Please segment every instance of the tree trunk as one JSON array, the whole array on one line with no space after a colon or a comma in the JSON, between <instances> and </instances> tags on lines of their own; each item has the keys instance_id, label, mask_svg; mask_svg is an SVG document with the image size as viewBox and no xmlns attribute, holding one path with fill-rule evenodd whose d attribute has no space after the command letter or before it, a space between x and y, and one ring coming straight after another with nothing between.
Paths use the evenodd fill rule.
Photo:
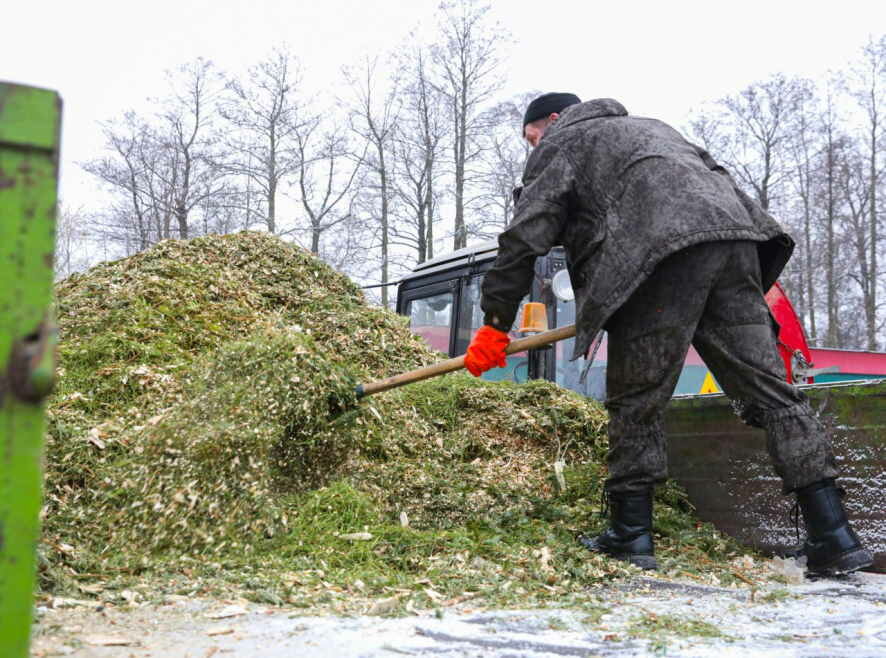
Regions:
<instances>
[{"instance_id":1,"label":"tree trunk","mask_svg":"<svg viewBox=\"0 0 886 658\"><path fill-rule=\"evenodd\" d=\"M832 126L828 125L827 130L826 181L826 229L827 243L826 266L827 309L828 321L827 342L829 347L839 347L837 296L835 273L835 233L834 229L835 217L834 179L835 173L834 150L835 146L833 141Z\"/></svg>"},{"instance_id":2,"label":"tree trunk","mask_svg":"<svg viewBox=\"0 0 886 658\"><path fill-rule=\"evenodd\" d=\"M804 208L804 225L805 265L804 279L809 321L810 337L810 344L817 345L817 335L815 305L815 296L813 270L812 239L812 223L811 212L807 189L807 194L804 194L803 202Z\"/></svg>"},{"instance_id":3,"label":"tree trunk","mask_svg":"<svg viewBox=\"0 0 886 658\"><path fill-rule=\"evenodd\" d=\"M269 182L267 203L268 207L267 226L269 233L273 235L276 234L275 209L276 209L276 195L277 183L274 177L270 177L268 183ZM273 169L273 164L271 168Z\"/></svg>"},{"instance_id":4,"label":"tree trunk","mask_svg":"<svg viewBox=\"0 0 886 658\"><path fill-rule=\"evenodd\" d=\"M267 227L270 234L276 234L275 210L276 206L277 176L276 166L277 164L276 135L273 121L270 126L269 154L268 169Z\"/></svg>"},{"instance_id":5,"label":"tree trunk","mask_svg":"<svg viewBox=\"0 0 886 658\"><path fill-rule=\"evenodd\" d=\"M387 173L385 167L384 154L383 149L381 144L378 145L379 157L381 197L381 228L382 232L381 239L381 283L383 284L381 288L381 303L384 308L388 308L389 301L388 288L387 284L389 280L389 222L388 214L389 210L387 184Z\"/></svg>"},{"instance_id":6,"label":"tree trunk","mask_svg":"<svg viewBox=\"0 0 886 658\"><path fill-rule=\"evenodd\" d=\"M869 274L869 285L870 293L865 305L867 328L867 350L876 351L877 347L876 333L877 329L877 316L876 309L878 265L877 259L878 247L877 202L877 146L878 126L877 115L874 113L871 124L871 143L869 169L869 196L870 230L869 259L870 263Z\"/></svg>"},{"instance_id":7,"label":"tree trunk","mask_svg":"<svg viewBox=\"0 0 886 658\"><path fill-rule=\"evenodd\" d=\"M319 254L319 247L322 230L318 224L313 224L311 232L311 252L316 255Z\"/></svg>"},{"instance_id":8,"label":"tree trunk","mask_svg":"<svg viewBox=\"0 0 886 658\"><path fill-rule=\"evenodd\" d=\"M189 237L188 232L188 213L187 209L183 203L177 203L175 209L175 216L178 226L180 239L186 239Z\"/></svg>"},{"instance_id":9,"label":"tree trunk","mask_svg":"<svg viewBox=\"0 0 886 658\"><path fill-rule=\"evenodd\" d=\"M426 229L427 217L427 209L425 204L421 203L418 207L417 212L416 239L417 263L423 263L427 258ZM421 196L421 189L416 188L417 196Z\"/></svg>"},{"instance_id":10,"label":"tree trunk","mask_svg":"<svg viewBox=\"0 0 886 658\"><path fill-rule=\"evenodd\" d=\"M464 214L465 165L467 120L466 115L467 111L465 94L461 93L458 99L459 107L456 113L455 153L455 211L454 234L454 251L466 246L467 236ZM464 83L462 89L467 88Z\"/></svg>"},{"instance_id":11,"label":"tree trunk","mask_svg":"<svg viewBox=\"0 0 886 658\"><path fill-rule=\"evenodd\" d=\"M427 226L425 243L427 260L433 259L434 255L434 224L435 218L433 196L433 191L430 183L432 179L431 173L432 169L428 170L429 180L426 189Z\"/></svg>"}]
</instances>

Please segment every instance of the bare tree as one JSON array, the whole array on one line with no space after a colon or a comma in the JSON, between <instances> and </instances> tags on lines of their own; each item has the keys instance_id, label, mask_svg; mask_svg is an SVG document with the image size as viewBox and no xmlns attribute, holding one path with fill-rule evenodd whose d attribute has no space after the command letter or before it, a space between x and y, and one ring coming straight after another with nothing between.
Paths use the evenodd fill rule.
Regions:
<instances>
[{"instance_id":1,"label":"bare tree","mask_svg":"<svg viewBox=\"0 0 886 658\"><path fill-rule=\"evenodd\" d=\"M791 120L791 129L792 137L789 141L791 172L789 177L792 184L793 192L799 203L800 208L801 252L802 264L797 268L799 282L794 288L798 293L798 302L801 318L807 322L810 344L817 344L818 337L816 314L815 218L813 192L817 172L815 160L820 147L821 135L818 119L819 110L816 97L810 94L802 96L798 101L795 113Z\"/></svg>"},{"instance_id":2,"label":"bare tree","mask_svg":"<svg viewBox=\"0 0 886 658\"><path fill-rule=\"evenodd\" d=\"M229 79L226 86L228 93L221 103L221 114L233 129L227 132L225 153L220 165L226 172L245 179L242 210L246 215L247 225L251 225L253 214L262 214L262 220L269 233L276 234L279 229L277 219L277 196L282 182L299 170L296 132L302 109L297 94L302 82L297 62L289 51L283 48L276 48L266 59L249 69L245 79ZM260 197L260 204L253 200L253 188Z\"/></svg>"},{"instance_id":3,"label":"bare tree","mask_svg":"<svg viewBox=\"0 0 886 658\"><path fill-rule=\"evenodd\" d=\"M394 167L397 173L392 182L393 189L402 209L402 219L391 227L392 242L396 246L402 246L415 253L415 261L419 263L434 257L435 225L440 192L442 168L439 162L448 127L444 106L445 100L431 82L427 52L421 45L408 51L400 62L399 74L403 104L396 123L393 143Z\"/></svg>"},{"instance_id":4,"label":"bare tree","mask_svg":"<svg viewBox=\"0 0 886 658\"><path fill-rule=\"evenodd\" d=\"M295 185L300 204L307 220L307 226L298 223L293 231L308 233L311 253L321 254L321 239L324 233L353 218L350 194L363 160L363 154L354 154L343 128L336 124L325 128L323 118L319 115L308 118L297 126L293 134L296 152L294 160L297 164Z\"/></svg>"},{"instance_id":5,"label":"bare tree","mask_svg":"<svg viewBox=\"0 0 886 658\"><path fill-rule=\"evenodd\" d=\"M765 81L753 84L734 96L728 96L716 102L712 112L695 117L692 122L692 130L704 143L707 149L731 171L746 188L752 191L763 208L768 210L773 196L785 178L787 166L786 158L790 129L790 120L800 103L812 93L810 81L791 78L778 73Z\"/></svg>"},{"instance_id":6,"label":"bare tree","mask_svg":"<svg viewBox=\"0 0 886 658\"><path fill-rule=\"evenodd\" d=\"M884 176L884 170L880 162L882 157L886 108L886 34L876 41L871 38L862 50L862 57L851 66L845 86L863 111L867 123L863 130L866 152L866 201L863 205L857 199L856 207L862 214L857 217L857 221L866 224L867 239L865 263L867 280L858 282L862 288L867 329L866 334L866 345L869 350L877 350L877 286L878 282L880 238L879 231L879 204L878 191Z\"/></svg>"},{"instance_id":7,"label":"bare tree","mask_svg":"<svg viewBox=\"0 0 886 658\"><path fill-rule=\"evenodd\" d=\"M173 218L173 205L174 189L166 182L172 177L160 175L171 164L169 151L162 147L162 141L153 126L132 112L127 112L121 119L101 123L108 155L82 164L83 169L97 177L120 195L119 202L125 210L114 214L123 221L105 222L101 227L104 238L116 243L127 245L125 252L130 253L129 249L142 250L160 240L170 237Z\"/></svg>"},{"instance_id":8,"label":"bare tree","mask_svg":"<svg viewBox=\"0 0 886 658\"><path fill-rule=\"evenodd\" d=\"M164 167L153 172L173 191L172 210L180 239L189 237L189 216L192 210L210 196L220 193L223 188L221 173L214 163L216 159L213 150L217 144L217 134L213 132L214 107L217 91L218 77L210 61L200 58L180 67L176 73L170 76L171 95L164 103L164 109L161 115L164 130L160 135L162 145L169 154L169 161Z\"/></svg>"},{"instance_id":9,"label":"bare tree","mask_svg":"<svg viewBox=\"0 0 886 658\"><path fill-rule=\"evenodd\" d=\"M133 221L131 205L120 197L104 208L88 215L87 230L90 240L96 247L95 251L98 260L107 260L111 258L125 257L141 251L151 244L143 245L139 236L133 232Z\"/></svg>"},{"instance_id":10,"label":"bare tree","mask_svg":"<svg viewBox=\"0 0 886 658\"><path fill-rule=\"evenodd\" d=\"M774 211L775 207L785 212L798 205L801 209L799 221L803 234L800 250L804 261L801 285L796 286L808 315L812 341L819 340L819 324L816 312L819 296L815 283L818 252L822 261L827 322L826 344L837 347L840 341L840 284L844 270L841 266L840 199L838 177L845 140L840 133L834 100L830 90L823 108L816 107L814 85L806 79L791 79L779 74L750 86L738 94L721 99L709 111L696 114L692 121L692 129L714 156L735 174L739 183L753 194L765 209ZM816 233L822 232L821 249L817 249ZM799 196L799 204L791 204L792 192L794 200Z\"/></svg>"},{"instance_id":11,"label":"bare tree","mask_svg":"<svg viewBox=\"0 0 886 658\"><path fill-rule=\"evenodd\" d=\"M467 204L466 191L470 176L470 167L481 151L480 138L487 132L489 115L484 115L483 110L501 86L499 51L506 36L501 26L490 24L487 18L490 6L474 0L445 0L440 6L440 42L433 47L434 62L439 72L440 88L447 98L450 111L454 182L454 250L467 245L468 229L465 213Z\"/></svg>"},{"instance_id":12,"label":"bare tree","mask_svg":"<svg viewBox=\"0 0 886 658\"><path fill-rule=\"evenodd\" d=\"M364 203L372 198L374 207L371 214L379 227L379 236L381 284L388 284L392 252L390 243L392 215L391 211L392 185L392 151L394 139L394 129L399 109L395 85L383 90L377 74L377 59L367 58L359 68L345 70L345 76L352 94L350 124L352 131L369 145L363 163L372 174ZM387 286L382 288L381 299L382 307L390 305Z\"/></svg>"},{"instance_id":13,"label":"bare tree","mask_svg":"<svg viewBox=\"0 0 886 658\"><path fill-rule=\"evenodd\" d=\"M74 209L60 201L57 214L55 242L54 270L56 279L60 279L87 268L96 262L87 212L81 207Z\"/></svg>"},{"instance_id":14,"label":"bare tree","mask_svg":"<svg viewBox=\"0 0 886 658\"><path fill-rule=\"evenodd\" d=\"M840 197L838 188L844 148L847 140L840 132L839 121L836 110L833 89L830 85L826 91L826 97L820 119L824 138L821 173L818 192L819 204L824 210L823 222L825 233L825 270L826 300L828 327L826 336L827 346L838 347L841 343L839 303L840 283L841 276L837 268L838 226Z\"/></svg>"},{"instance_id":15,"label":"bare tree","mask_svg":"<svg viewBox=\"0 0 886 658\"><path fill-rule=\"evenodd\" d=\"M489 128L483 140L485 144L479 161L477 210L479 220L471 230L471 234L484 239L490 239L502 231L512 221L514 208L514 190L521 182L523 169L530 150L529 144L522 137L522 118L524 108L539 92L529 92L493 106L488 112L488 118L486 122Z\"/></svg>"},{"instance_id":16,"label":"bare tree","mask_svg":"<svg viewBox=\"0 0 886 658\"><path fill-rule=\"evenodd\" d=\"M356 280L367 281L376 281L375 270L378 262L372 247L378 244L379 225L370 221L366 221L360 209L360 192L350 194L348 201L348 213L342 213L342 221L330 225L326 232L329 238L320 243L319 257L336 269L347 274ZM361 191L365 187L356 180L352 189ZM358 175L366 175L367 171L360 166Z\"/></svg>"},{"instance_id":17,"label":"bare tree","mask_svg":"<svg viewBox=\"0 0 886 658\"><path fill-rule=\"evenodd\" d=\"M846 270L846 275L858 285L861 296L861 305L863 310L866 341L871 349L869 342L873 333L875 338L876 325L871 332L871 323L876 319L870 317L866 310L871 306L876 287L876 280L871 275L870 247L871 233L869 229L869 194L865 158L855 144L851 144L842 159L837 181L842 199L848 211L841 216L847 241L851 245L857 266Z\"/></svg>"},{"instance_id":18,"label":"bare tree","mask_svg":"<svg viewBox=\"0 0 886 658\"><path fill-rule=\"evenodd\" d=\"M252 227L248 214L244 212L242 204L242 192L233 186L226 186L216 194L205 197L197 206L200 223L201 233L205 235L213 233L218 234L228 234L236 231L247 230Z\"/></svg>"},{"instance_id":19,"label":"bare tree","mask_svg":"<svg viewBox=\"0 0 886 658\"><path fill-rule=\"evenodd\" d=\"M224 192L221 175L214 163L217 140L212 128L212 111L215 75L210 62L199 59L170 74L171 95L160 101L157 116L150 120L128 111L121 119L103 123L107 155L81 165L85 170L95 175L119 195L110 221L104 221L101 227L104 237L123 246L126 252L143 249L155 242L172 236L174 230L178 237L187 238L191 231L189 214L208 199Z\"/></svg>"}]
</instances>

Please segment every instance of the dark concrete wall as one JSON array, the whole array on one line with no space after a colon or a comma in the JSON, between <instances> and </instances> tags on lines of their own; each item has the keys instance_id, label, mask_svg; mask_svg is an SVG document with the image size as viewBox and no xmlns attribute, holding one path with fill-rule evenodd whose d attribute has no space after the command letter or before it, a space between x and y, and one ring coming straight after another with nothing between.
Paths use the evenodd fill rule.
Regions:
<instances>
[{"instance_id":1,"label":"dark concrete wall","mask_svg":"<svg viewBox=\"0 0 886 658\"><path fill-rule=\"evenodd\" d=\"M685 487L702 520L710 521L722 531L766 553L775 553L798 543L790 513L794 498L781 494L780 481L771 467L765 448L765 436L762 431L744 425L733 412L728 399L721 395L674 398L670 405L666 421L670 475ZM868 548L875 553L875 570L886 573L886 384L881 380L870 384L811 387L805 389L813 405L831 432L841 475L838 483L846 489L845 505L854 527ZM801 520L800 537L804 534Z\"/></svg>"}]
</instances>

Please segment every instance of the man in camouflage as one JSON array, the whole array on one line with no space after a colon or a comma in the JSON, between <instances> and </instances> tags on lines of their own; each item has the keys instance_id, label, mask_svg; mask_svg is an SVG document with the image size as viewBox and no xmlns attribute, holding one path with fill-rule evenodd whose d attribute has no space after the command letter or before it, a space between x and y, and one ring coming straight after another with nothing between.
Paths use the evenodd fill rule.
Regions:
<instances>
[{"instance_id":1,"label":"man in camouflage","mask_svg":"<svg viewBox=\"0 0 886 658\"><path fill-rule=\"evenodd\" d=\"M574 94L546 94L531 102L524 118L524 135L534 148L527 162L513 222L499 237L498 257L482 286L485 325L476 333L466 355L466 366L475 375L501 364L518 305L531 286L535 258L562 244L575 293L577 334L573 359L595 352L602 330L609 332L606 407L609 413L609 476L605 486L610 502L610 527L599 536L579 538L587 548L648 568L656 568L652 535L652 491L667 475L662 416L674 389L689 345L693 344L747 423L766 430L768 451L786 493L795 493L805 518L807 569L822 574L841 574L871 565L872 559L848 524L834 479L837 474L828 436L803 394L787 382L776 344L777 328L763 297L788 260L795 244L773 218L743 192L709 154L660 121L630 116L618 101L603 98L582 103Z\"/></svg>"}]
</instances>

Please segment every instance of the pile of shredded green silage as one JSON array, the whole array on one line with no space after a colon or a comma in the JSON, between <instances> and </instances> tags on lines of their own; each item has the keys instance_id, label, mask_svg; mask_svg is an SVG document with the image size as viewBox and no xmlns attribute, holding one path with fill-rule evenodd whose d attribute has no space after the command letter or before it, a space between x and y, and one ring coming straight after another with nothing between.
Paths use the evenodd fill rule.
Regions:
<instances>
[{"instance_id":1,"label":"pile of shredded green silage","mask_svg":"<svg viewBox=\"0 0 886 658\"><path fill-rule=\"evenodd\" d=\"M543 381L519 385L485 383L466 375L452 375L381 394L357 404L353 386L439 360L410 330L404 318L366 304L358 287L305 251L263 234L247 233L164 242L143 253L68 278L57 286L61 368L60 385L49 407L41 584L47 594L90 594L112 602L119 591L136 589L144 599L169 594L236 594L271 603L344 611L392 612L442 606L473 598L487 605L583 604L592 600L590 585L637 573L631 567L588 553L575 542L577 532L602 528L598 505L604 470L606 413L595 403ZM659 493L656 528L662 573L735 584L755 578L750 558L708 526L696 523L682 493L670 486ZM557 460L565 463L563 488L553 472Z\"/></svg>"}]
</instances>

